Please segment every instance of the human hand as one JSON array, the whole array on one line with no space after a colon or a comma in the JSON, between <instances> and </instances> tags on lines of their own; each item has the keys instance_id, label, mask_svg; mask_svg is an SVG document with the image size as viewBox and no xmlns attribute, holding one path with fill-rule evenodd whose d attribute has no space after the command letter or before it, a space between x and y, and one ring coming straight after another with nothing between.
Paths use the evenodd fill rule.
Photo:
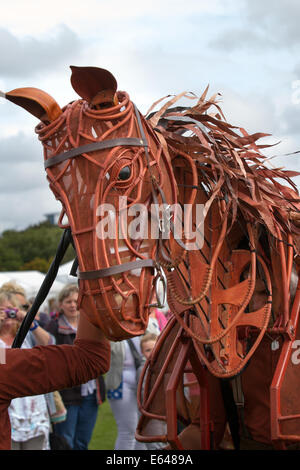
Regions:
<instances>
[{"instance_id":1,"label":"human hand","mask_svg":"<svg viewBox=\"0 0 300 470\"><path fill-rule=\"evenodd\" d=\"M22 323L24 319L27 314L28 313L24 310L20 309L17 311L16 318L20 323ZM34 321L30 326L30 328L34 327Z\"/></svg>"},{"instance_id":2,"label":"human hand","mask_svg":"<svg viewBox=\"0 0 300 470\"><path fill-rule=\"evenodd\" d=\"M22 322L25 316L26 316L26 312L24 310L20 309L19 309L16 314L16 319L21 322Z\"/></svg>"},{"instance_id":3,"label":"human hand","mask_svg":"<svg viewBox=\"0 0 300 470\"><path fill-rule=\"evenodd\" d=\"M2 324L6 317L6 315L4 309L0 308L0 328Z\"/></svg>"}]
</instances>

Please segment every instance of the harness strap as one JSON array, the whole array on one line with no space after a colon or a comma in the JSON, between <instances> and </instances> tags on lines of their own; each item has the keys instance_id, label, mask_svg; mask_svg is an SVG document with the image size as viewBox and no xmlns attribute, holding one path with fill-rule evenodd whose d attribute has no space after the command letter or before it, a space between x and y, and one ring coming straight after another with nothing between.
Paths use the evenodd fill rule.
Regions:
<instances>
[{"instance_id":1,"label":"harness strap","mask_svg":"<svg viewBox=\"0 0 300 470\"><path fill-rule=\"evenodd\" d=\"M89 280L107 277L108 276L112 276L126 271L143 268L148 267L154 268L157 267L157 263L152 259L147 259L143 260L139 260L109 267L91 271L82 271L78 273L78 279Z\"/></svg>"},{"instance_id":2,"label":"harness strap","mask_svg":"<svg viewBox=\"0 0 300 470\"><path fill-rule=\"evenodd\" d=\"M237 409L239 417L240 426L241 432L241 437L248 439L252 439L252 437L246 425L245 424L244 411L244 407L245 403L243 390L242 387L241 375L237 375L239 376L234 377L231 382L232 384L232 391L234 399Z\"/></svg>"},{"instance_id":3,"label":"harness strap","mask_svg":"<svg viewBox=\"0 0 300 470\"><path fill-rule=\"evenodd\" d=\"M121 146L128 146L147 147L148 145L147 141L142 139L136 138L120 138L116 139L112 139L105 141L96 142L89 144L74 148L68 151L58 155L53 156L44 162L44 167L46 169L62 162L71 158L73 158L82 154L85 153Z\"/></svg>"},{"instance_id":4,"label":"harness strap","mask_svg":"<svg viewBox=\"0 0 300 470\"><path fill-rule=\"evenodd\" d=\"M105 141L95 142L75 148L61 154L53 156L44 162L44 165L46 169L74 157L90 152L121 146L129 146L144 147L149 170L150 172L150 165L148 149L148 143L142 124L139 112L135 104L133 105L141 138L124 138L112 139ZM158 268L158 263L150 258L145 260L139 260L96 270L78 272L78 279L89 280L103 278L128 271L147 267ZM75 275L75 269L77 266L78 261L75 260L72 270L72 275ZM152 184L152 191L155 197L154 189Z\"/></svg>"},{"instance_id":5,"label":"harness strap","mask_svg":"<svg viewBox=\"0 0 300 470\"><path fill-rule=\"evenodd\" d=\"M76 256L73 263L69 274L72 276L77 277L77 270L79 265L78 261L78 257Z\"/></svg>"},{"instance_id":6,"label":"harness strap","mask_svg":"<svg viewBox=\"0 0 300 470\"><path fill-rule=\"evenodd\" d=\"M220 386L223 399L224 406L231 435L235 450L240 450L239 421L239 416L237 410L236 404L234 399L233 392L230 381L228 380L220 379Z\"/></svg>"},{"instance_id":7,"label":"harness strap","mask_svg":"<svg viewBox=\"0 0 300 470\"><path fill-rule=\"evenodd\" d=\"M99 141L77 147L65 152L51 157L44 162L45 169L53 166L71 158L87 153L95 151L121 146L129 146L144 147L147 155L148 151L148 143L143 128L138 110L135 104L133 104L134 109L137 119L140 135L141 133L141 138L121 138L111 139L104 141Z\"/></svg>"},{"instance_id":8,"label":"harness strap","mask_svg":"<svg viewBox=\"0 0 300 470\"><path fill-rule=\"evenodd\" d=\"M127 344L129 345L132 355L134 359L135 367L137 371L142 366L144 362L143 358L136 348L131 338L127 339Z\"/></svg>"},{"instance_id":9,"label":"harness strap","mask_svg":"<svg viewBox=\"0 0 300 470\"><path fill-rule=\"evenodd\" d=\"M57 275L60 264L70 244L73 244L72 236L70 228L64 229L64 231L58 246L57 251L55 257L52 262L48 271L31 307L28 311L22 322L18 331L13 341L12 348L20 348L38 311L42 303L44 302Z\"/></svg>"}]
</instances>

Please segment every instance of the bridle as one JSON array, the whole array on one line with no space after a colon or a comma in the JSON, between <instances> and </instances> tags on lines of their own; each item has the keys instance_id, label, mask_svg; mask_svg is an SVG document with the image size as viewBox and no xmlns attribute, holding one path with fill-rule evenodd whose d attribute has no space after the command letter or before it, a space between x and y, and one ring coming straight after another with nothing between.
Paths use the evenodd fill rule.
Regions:
<instances>
[{"instance_id":1,"label":"bridle","mask_svg":"<svg viewBox=\"0 0 300 470\"><path fill-rule=\"evenodd\" d=\"M156 181L151 172L149 153L148 151L149 145L142 124L139 111L134 103L132 102L137 122L140 138L117 138L104 141L95 142L77 147L49 158L44 163L45 170L75 157L81 156L85 153L108 149L119 146L143 147L146 155L146 163L151 176L152 190L154 201L157 202L157 198L154 186L158 187ZM75 271L78 266L77 256L71 270L71 274L82 280L89 280L100 279L137 269L148 268L152 268L156 270L154 281L154 285L157 302L148 306L162 308L166 300L166 278L158 259L142 259L91 271ZM14 348L20 348L41 305L45 300L56 277L61 262L71 242L74 248L70 227L65 229L60 241L55 257L37 294L33 305L27 313L17 333L12 346ZM161 297L158 286L160 282L163 287L163 294ZM159 191L164 201L164 193L162 188L159 188ZM159 231L161 232L161 225L158 220Z\"/></svg>"},{"instance_id":2,"label":"bridle","mask_svg":"<svg viewBox=\"0 0 300 470\"><path fill-rule=\"evenodd\" d=\"M46 170L49 168L75 157L82 156L82 154L111 148L120 146L143 147L147 155L148 153L148 143L142 125L139 112L134 104L135 113L141 138L121 138L111 139L104 141L95 142L72 149L68 151L51 157L45 161L44 166ZM158 264L155 260L150 259L138 260L97 270L89 271L84 271L78 272L78 279L90 280L107 277L129 271L135 269L139 269L147 267L158 268Z\"/></svg>"}]
</instances>

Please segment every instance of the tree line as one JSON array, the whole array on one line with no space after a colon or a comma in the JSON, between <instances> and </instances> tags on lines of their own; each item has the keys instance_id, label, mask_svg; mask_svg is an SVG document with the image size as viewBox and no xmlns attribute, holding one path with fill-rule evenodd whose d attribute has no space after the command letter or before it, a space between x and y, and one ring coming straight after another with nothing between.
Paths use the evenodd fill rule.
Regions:
<instances>
[{"instance_id":1,"label":"tree line","mask_svg":"<svg viewBox=\"0 0 300 470\"><path fill-rule=\"evenodd\" d=\"M19 231L15 230L5 230L0 237L0 271L12 271L37 270L46 273L56 253L59 242L64 231L57 226L47 221L35 225L30 226L24 230ZM74 259L75 254L72 246L70 246L65 255L62 264Z\"/></svg>"}]
</instances>

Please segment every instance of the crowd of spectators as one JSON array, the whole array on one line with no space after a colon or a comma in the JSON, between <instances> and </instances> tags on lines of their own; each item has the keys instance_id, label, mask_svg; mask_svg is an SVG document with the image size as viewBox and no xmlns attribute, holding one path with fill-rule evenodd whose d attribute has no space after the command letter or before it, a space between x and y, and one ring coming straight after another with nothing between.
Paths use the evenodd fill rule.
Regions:
<instances>
[{"instance_id":1,"label":"crowd of spectators","mask_svg":"<svg viewBox=\"0 0 300 470\"><path fill-rule=\"evenodd\" d=\"M167 313L153 308L145 335L124 341L111 343L111 366L105 377L101 376L79 386L45 394L13 399L8 409L11 426L11 450L88 450L100 406L107 397L117 425L118 433L114 448L122 450L146 450L148 446L135 440L135 432L139 416L137 401L137 383L140 370L153 348L160 333L167 322ZM80 314L77 306L78 294L77 284L68 284L61 291L55 301L56 309L48 312L38 311L21 347L30 348L38 345L65 344L74 344ZM0 285L0 348L10 348L23 319L33 303L35 298L28 299L24 288L13 281ZM138 371L137 360L140 366Z\"/></svg>"}]
</instances>

